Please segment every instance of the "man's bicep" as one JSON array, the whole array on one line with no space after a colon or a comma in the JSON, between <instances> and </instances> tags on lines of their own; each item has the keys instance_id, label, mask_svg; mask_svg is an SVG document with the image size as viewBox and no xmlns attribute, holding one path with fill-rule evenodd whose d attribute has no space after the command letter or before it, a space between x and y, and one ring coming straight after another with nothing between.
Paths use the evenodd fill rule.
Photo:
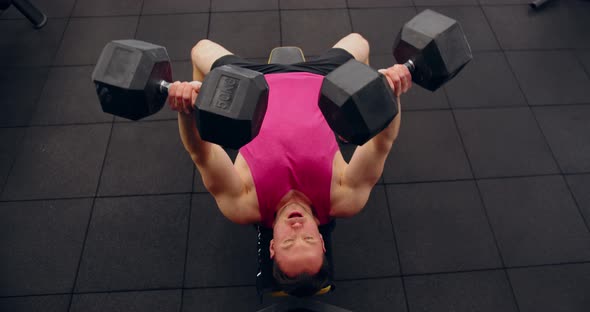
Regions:
<instances>
[{"instance_id":1,"label":"man's bicep","mask_svg":"<svg viewBox=\"0 0 590 312\"><path fill-rule=\"evenodd\" d=\"M250 224L255 223L259 221L259 219L253 208L251 201L249 201L246 194L243 194L237 197L230 196L226 194L221 194L217 196L216 195L215 199L219 209L224 216L231 221L238 224Z\"/></svg>"},{"instance_id":2,"label":"man's bicep","mask_svg":"<svg viewBox=\"0 0 590 312\"><path fill-rule=\"evenodd\" d=\"M198 169L207 190L215 197L226 195L232 197L237 197L243 193L244 189L244 182L235 167L228 154L219 145L213 144L211 147L211 153L206 159L197 161L193 160Z\"/></svg>"},{"instance_id":3,"label":"man's bicep","mask_svg":"<svg viewBox=\"0 0 590 312\"><path fill-rule=\"evenodd\" d=\"M343 173L343 184L344 184L354 189L359 188L368 187L372 188L378 181L382 174L385 162L389 152L389 149L380 147L371 140L361 146L357 147Z\"/></svg>"}]
</instances>

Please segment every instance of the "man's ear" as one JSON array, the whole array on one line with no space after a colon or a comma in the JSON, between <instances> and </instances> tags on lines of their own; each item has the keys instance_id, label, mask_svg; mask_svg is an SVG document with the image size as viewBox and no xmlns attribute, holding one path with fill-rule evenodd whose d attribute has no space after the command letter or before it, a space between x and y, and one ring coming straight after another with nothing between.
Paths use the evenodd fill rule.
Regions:
<instances>
[{"instance_id":1,"label":"man's ear","mask_svg":"<svg viewBox=\"0 0 590 312\"><path fill-rule=\"evenodd\" d=\"M323 237L320 233L320 239L322 244L322 248L324 253L326 252L325 244L324 243Z\"/></svg>"},{"instance_id":2,"label":"man's ear","mask_svg":"<svg viewBox=\"0 0 590 312\"><path fill-rule=\"evenodd\" d=\"M275 254L274 245L274 239L271 239L269 246L270 256L271 259L273 259Z\"/></svg>"}]
</instances>

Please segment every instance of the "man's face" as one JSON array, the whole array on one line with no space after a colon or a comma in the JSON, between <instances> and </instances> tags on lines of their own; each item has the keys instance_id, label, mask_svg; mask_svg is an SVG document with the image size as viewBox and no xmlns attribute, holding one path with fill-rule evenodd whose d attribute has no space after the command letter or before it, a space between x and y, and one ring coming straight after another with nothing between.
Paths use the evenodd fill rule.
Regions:
<instances>
[{"instance_id":1,"label":"man's face","mask_svg":"<svg viewBox=\"0 0 590 312\"><path fill-rule=\"evenodd\" d=\"M294 277L305 272L311 275L317 274L322 264L325 251L324 242L318 228L318 221L313 215L310 207L303 203L295 202L282 207L278 212L273 229L273 239L270 243L270 254L277 262L281 270L289 277Z\"/></svg>"}]
</instances>

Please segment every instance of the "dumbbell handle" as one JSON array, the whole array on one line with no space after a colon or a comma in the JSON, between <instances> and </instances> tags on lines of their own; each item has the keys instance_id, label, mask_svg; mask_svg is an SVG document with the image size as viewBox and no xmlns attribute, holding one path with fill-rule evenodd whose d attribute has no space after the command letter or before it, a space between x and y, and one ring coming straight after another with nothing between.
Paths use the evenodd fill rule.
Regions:
<instances>
[{"instance_id":1,"label":"dumbbell handle","mask_svg":"<svg viewBox=\"0 0 590 312\"><path fill-rule=\"evenodd\" d=\"M406 66L409 70L411 74L412 72L412 75L415 69L415 65L413 61L411 60L409 60L402 65Z\"/></svg>"},{"instance_id":2,"label":"dumbbell handle","mask_svg":"<svg viewBox=\"0 0 590 312\"><path fill-rule=\"evenodd\" d=\"M161 93L168 94L168 91L172 83L168 82L164 80L162 80L159 84L159 90Z\"/></svg>"}]
</instances>

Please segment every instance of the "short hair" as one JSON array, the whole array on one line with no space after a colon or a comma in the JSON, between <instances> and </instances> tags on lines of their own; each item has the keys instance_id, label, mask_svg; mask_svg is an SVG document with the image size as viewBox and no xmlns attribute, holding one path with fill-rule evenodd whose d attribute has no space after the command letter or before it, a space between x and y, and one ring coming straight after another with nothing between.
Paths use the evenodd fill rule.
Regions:
<instances>
[{"instance_id":1,"label":"short hair","mask_svg":"<svg viewBox=\"0 0 590 312\"><path fill-rule=\"evenodd\" d=\"M311 275L307 273L303 273L293 277L287 276L280 268L276 260L273 259L273 276L280 289L291 296L302 297L312 296L322 289L329 285L331 278L331 274L328 259L324 253L322 264L318 273Z\"/></svg>"}]
</instances>

